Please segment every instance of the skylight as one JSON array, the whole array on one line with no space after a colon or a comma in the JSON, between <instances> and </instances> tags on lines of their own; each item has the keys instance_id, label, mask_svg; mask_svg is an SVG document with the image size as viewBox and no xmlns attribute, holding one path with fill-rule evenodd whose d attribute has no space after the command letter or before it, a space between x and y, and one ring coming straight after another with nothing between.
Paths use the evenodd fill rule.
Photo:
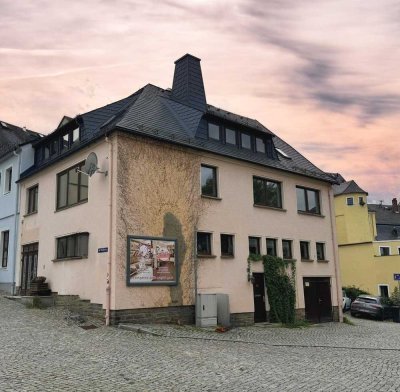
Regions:
<instances>
[{"instance_id":1,"label":"skylight","mask_svg":"<svg viewBox=\"0 0 400 392\"><path fill-rule=\"evenodd\" d=\"M286 158L291 159L291 157L285 153L285 152L278 148L275 148L277 152L281 155Z\"/></svg>"},{"instance_id":2,"label":"skylight","mask_svg":"<svg viewBox=\"0 0 400 392\"><path fill-rule=\"evenodd\" d=\"M3 122L0 122L0 124L3 126L1 127L8 128L7 124Z\"/></svg>"}]
</instances>

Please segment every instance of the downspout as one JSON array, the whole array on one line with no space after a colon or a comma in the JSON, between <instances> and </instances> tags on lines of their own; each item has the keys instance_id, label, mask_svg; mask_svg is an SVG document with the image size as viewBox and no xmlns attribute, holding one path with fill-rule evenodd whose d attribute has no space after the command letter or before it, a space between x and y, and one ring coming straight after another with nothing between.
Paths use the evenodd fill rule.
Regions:
<instances>
[{"instance_id":1,"label":"downspout","mask_svg":"<svg viewBox=\"0 0 400 392\"><path fill-rule=\"evenodd\" d=\"M193 253L194 273L194 289L195 299L194 297L195 303L195 316L197 313L196 314L197 303L198 285L197 280L198 282L198 273L197 266L198 268L197 249L197 227L195 224L194 229L194 235L193 233L194 241Z\"/></svg>"},{"instance_id":2,"label":"downspout","mask_svg":"<svg viewBox=\"0 0 400 392\"><path fill-rule=\"evenodd\" d=\"M20 184L14 183L17 185L16 194L15 208L14 231L14 263L12 263L12 295L15 295L16 283L16 275L15 277L16 269L17 256L18 250L17 252L18 238L18 224L19 216L20 188ZM14 155L18 157L18 181L20 176L21 168L21 149L16 153L17 149L13 151Z\"/></svg>"},{"instance_id":3,"label":"downspout","mask_svg":"<svg viewBox=\"0 0 400 392\"><path fill-rule=\"evenodd\" d=\"M110 319L111 297L111 284L112 262L112 217L113 193L112 189L113 179L113 144L106 135L105 140L109 145L109 167L108 171L109 175L109 235L108 254L107 267L106 290L106 311L105 320L106 326L110 326Z\"/></svg>"},{"instance_id":4,"label":"downspout","mask_svg":"<svg viewBox=\"0 0 400 392\"><path fill-rule=\"evenodd\" d=\"M336 228L334 211L333 202L333 191L331 186L328 192L329 200L329 205L331 225L332 240L333 246L333 252L335 269L336 281L336 292L339 320L341 322L343 322L342 301L342 297L341 280L339 260L337 239L336 236Z\"/></svg>"}]
</instances>

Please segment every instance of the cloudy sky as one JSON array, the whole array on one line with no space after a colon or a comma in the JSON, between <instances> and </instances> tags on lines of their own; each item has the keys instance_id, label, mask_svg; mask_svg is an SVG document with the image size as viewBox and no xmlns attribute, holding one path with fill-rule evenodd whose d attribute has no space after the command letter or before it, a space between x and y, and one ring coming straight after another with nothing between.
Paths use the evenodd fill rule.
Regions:
<instances>
[{"instance_id":1,"label":"cloudy sky","mask_svg":"<svg viewBox=\"0 0 400 392\"><path fill-rule=\"evenodd\" d=\"M84 0L0 0L0 119L44 133L53 131L63 115L73 116L106 104L129 95L149 82L166 89L172 85L174 61L187 52L201 58L208 103L257 119L292 145L323 170L340 173L347 179L353 179L369 193L370 200L391 202L392 197L400 197L399 139L400 115L400 2L396 0L325 0L318 1L262 0Z\"/></svg>"}]
</instances>

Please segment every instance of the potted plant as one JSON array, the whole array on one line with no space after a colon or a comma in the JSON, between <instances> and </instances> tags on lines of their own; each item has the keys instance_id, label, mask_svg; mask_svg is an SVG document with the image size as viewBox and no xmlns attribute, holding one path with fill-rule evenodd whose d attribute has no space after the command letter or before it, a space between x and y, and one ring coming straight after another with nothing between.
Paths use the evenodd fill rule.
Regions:
<instances>
[{"instance_id":1,"label":"potted plant","mask_svg":"<svg viewBox=\"0 0 400 392\"><path fill-rule=\"evenodd\" d=\"M400 323L400 291L399 287L395 287L390 297L390 302L391 304L393 321L399 323Z\"/></svg>"}]
</instances>

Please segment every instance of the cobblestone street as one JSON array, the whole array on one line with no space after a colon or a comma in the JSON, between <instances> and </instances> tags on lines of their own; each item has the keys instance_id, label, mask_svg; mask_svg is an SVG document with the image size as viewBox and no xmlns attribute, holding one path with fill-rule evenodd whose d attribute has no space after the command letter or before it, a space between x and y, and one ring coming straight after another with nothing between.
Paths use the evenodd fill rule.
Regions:
<instances>
[{"instance_id":1,"label":"cobblestone street","mask_svg":"<svg viewBox=\"0 0 400 392\"><path fill-rule=\"evenodd\" d=\"M238 328L223 334L198 330L191 327L148 327L152 332L167 336L155 336L106 327L84 330L77 323L65 320L61 311L30 309L0 296L0 391L263 391L400 391L400 324L354 319L356 326L340 324L328 324L302 329L291 329L264 327Z\"/></svg>"}]
</instances>

